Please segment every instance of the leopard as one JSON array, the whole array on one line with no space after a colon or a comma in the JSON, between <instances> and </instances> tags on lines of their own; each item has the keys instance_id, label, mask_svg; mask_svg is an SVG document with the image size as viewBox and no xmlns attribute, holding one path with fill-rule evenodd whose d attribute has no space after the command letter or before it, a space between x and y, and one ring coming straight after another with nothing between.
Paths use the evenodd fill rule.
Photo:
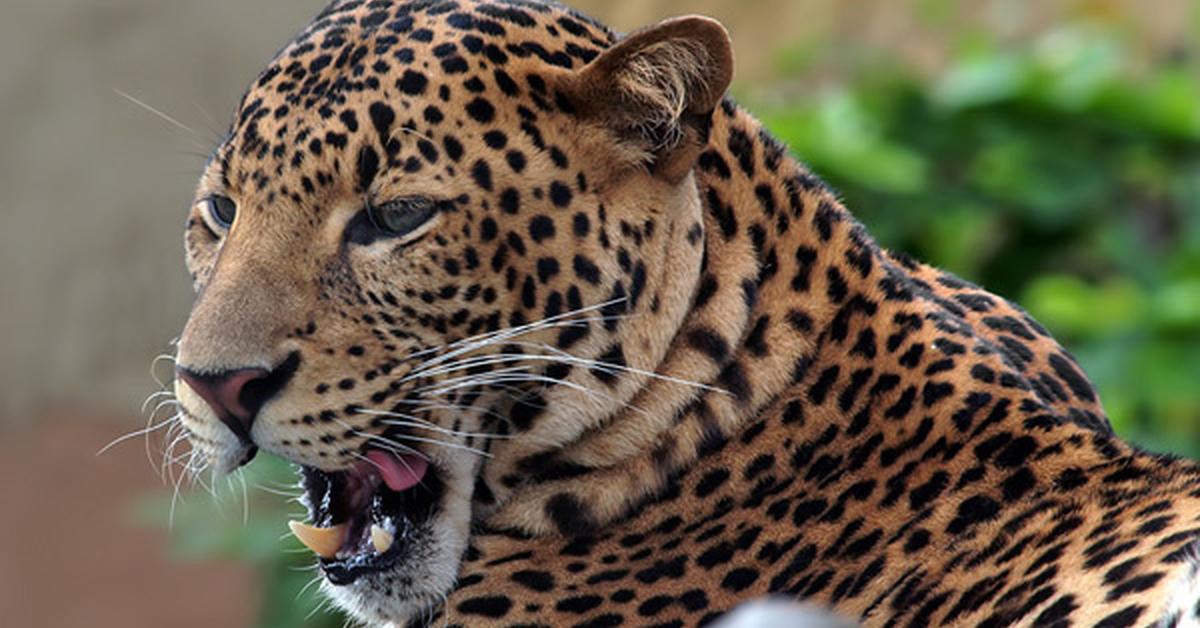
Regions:
<instances>
[{"instance_id":1,"label":"leopard","mask_svg":"<svg viewBox=\"0 0 1200 628\"><path fill-rule=\"evenodd\" d=\"M1200 626L1200 463L1147 451L1118 438L1083 367L1036 320L1012 301L878 244L833 191L728 94L735 67L731 37L719 21L695 15L667 19L627 34L549 0L337 0L280 50L242 96L230 126L203 169L186 221L186 262L197 295L177 345L174 389L196 466L231 473L264 451L295 464L308 516L288 525L316 557L323 593L358 622L386 626L694 626L712 624L750 599L787 598L871 626Z\"/></svg>"}]
</instances>

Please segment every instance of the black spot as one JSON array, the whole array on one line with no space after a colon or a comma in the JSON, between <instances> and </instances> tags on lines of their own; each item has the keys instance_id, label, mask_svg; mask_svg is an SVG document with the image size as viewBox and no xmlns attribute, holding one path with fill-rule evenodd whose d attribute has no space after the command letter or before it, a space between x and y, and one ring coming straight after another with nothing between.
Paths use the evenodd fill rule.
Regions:
<instances>
[{"instance_id":1,"label":"black spot","mask_svg":"<svg viewBox=\"0 0 1200 628\"><path fill-rule=\"evenodd\" d=\"M716 293L719 288L719 282L715 276L707 274L702 277L693 302L693 309L699 309L705 306L708 302Z\"/></svg>"},{"instance_id":2,"label":"black spot","mask_svg":"<svg viewBox=\"0 0 1200 628\"><path fill-rule=\"evenodd\" d=\"M927 546L931 540L931 535L929 531L921 528L918 528L912 532L905 544L904 549L906 553L911 554L921 550Z\"/></svg>"},{"instance_id":3,"label":"black spot","mask_svg":"<svg viewBox=\"0 0 1200 628\"><path fill-rule=\"evenodd\" d=\"M553 204L558 207L563 208L567 207L571 203L572 197L572 193L569 187L565 184L559 181L555 181L551 183L549 190L550 198Z\"/></svg>"},{"instance_id":4,"label":"black spot","mask_svg":"<svg viewBox=\"0 0 1200 628\"><path fill-rule=\"evenodd\" d=\"M480 97L477 97L467 104L466 109L467 113L474 119L479 122L484 124L491 123L495 117L495 110L489 101Z\"/></svg>"},{"instance_id":5,"label":"black spot","mask_svg":"<svg viewBox=\"0 0 1200 628\"><path fill-rule=\"evenodd\" d=\"M931 407L943 399L953 394L954 390L953 384L946 382L931 382L926 383L922 390L922 402L925 407Z\"/></svg>"},{"instance_id":6,"label":"black spot","mask_svg":"<svg viewBox=\"0 0 1200 628\"><path fill-rule=\"evenodd\" d=\"M357 117L354 111L349 109L343 111L339 114L339 118L349 133L356 133L358 129L358 122Z\"/></svg>"},{"instance_id":7,"label":"black spot","mask_svg":"<svg viewBox=\"0 0 1200 628\"><path fill-rule=\"evenodd\" d=\"M410 95L420 95L424 93L428 83L428 79L421 73L410 70L406 70L401 78L397 80L396 86L403 92Z\"/></svg>"},{"instance_id":8,"label":"black spot","mask_svg":"<svg viewBox=\"0 0 1200 628\"><path fill-rule=\"evenodd\" d=\"M574 215L572 225L574 234L578 237L586 237L590 230L590 219L585 213L579 212Z\"/></svg>"},{"instance_id":9,"label":"black spot","mask_svg":"<svg viewBox=\"0 0 1200 628\"><path fill-rule=\"evenodd\" d=\"M717 332L705 327L701 327L688 332L686 337L690 346L706 354L715 362L719 364L724 362L729 353L729 344Z\"/></svg>"},{"instance_id":10,"label":"black spot","mask_svg":"<svg viewBox=\"0 0 1200 628\"><path fill-rule=\"evenodd\" d=\"M1146 607L1139 605L1131 605L1107 616L1095 624L1095 628L1121 628L1135 625Z\"/></svg>"},{"instance_id":11,"label":"black spot","mask_svg":"<svg viewBox=\"0 0 1200 628\"><path fill-rule=\"evenodd\" d=\"M1078 399L1090 402L1095 401L1095 394L1087 380L1072 364L1069 360L1056 353L1049 356L1049 363L1059 378L1065 382Z\"/></svg>"},{"instance_id":12,"label":"black spot","mask_svg":"<svg viewBox=\"0 0 1200 628\"><path fill-rule=\"evenodd\" d=\"M539 394L534 396L518 399L514 401L509 412L509 419L515 428L522 431L528 430L532 425L534 421L545 409L545 401Z\"/></svg>"},{"instance_id":13,"label":"black spot","mask_svg":"<svg viewBox=\"0 0 1200 628\"><path fill-rule=\"evenodd\" d=\"M514 8L504 6L490 5L481 5L475 9L480 13L499 20L527 28L535 27L537 23L534 18L524 11ZM541 11L541 5L534 5L533 8Z\"/></svg>"},{"instance_id":14,"label":"black spot","mask_svg":"<svg viewBox=\"0 0 1200 628\"><path fill-rule=\"evenodd\" d=\"M522 305L527 309L531 309L535 307L536 303L536 288L532 276L526 276L522 289Z\"/></svg>"},{"instance_id":15,"label":"black spot","mask_svg":"<svg viewBox=\"0 0 1200 628\"><path fill-rule=\"evenodd\" d=\"M567 349L588 336L590 332L590 328L586 322L578 322L565 327L559 333L556 344L560 349Z\"/></svg>"},{"instance_id":16,"label":"black spot","mask_svg":"<svg viewBox=\"0 0 1200 628\"><path fill-rule=\"evenodd\" d=\"M348 143L348 139L345 134L335 133L331 131L326 133L325 138L325 143L335 147L340 150L345 149Z\"/></svg>"},{"instance_id":17,"label":"black spot","mask_svg":"<svg viewBox=\"0 0 1200 628\"><path fill-rule=\"evenodd\" d=\"M948 485L950 479L948 474L940 470L932 476L929 480L913 489L909 495L910 507L914 512L920 510L937 498Z\"/></svg>"},{"instance_id":18,"label":"black spot","mask_svg":"<svg viewBox=\"0 0 1200 628\"><path fill-rule=\"evenodd\" d=\"M989 497L981 495L976 495L965 500L959 505L957 517L947 525L947 532L958 535L972 525L992 520L998 516L1000 511L1000 504Z\"/></svg>"},{"instance_id":19,"label":"black spot","mask_svg":"<svg viewBox=\"0 0 1200 628\"><path fill-rule=\"evenodd\" d=\"M529 233L535 242L540 243L555 236L556 232L554 221L548 216L544 215L537 215L529 222Z\"/></svg>"},{"instance_id":20,"label":"black spot","mask_svg":"<svg viewBox=\"0 0 1200 628\"><path fill-rule=\"evenodd\" d=\"M823 371L816 382L810 388L808 392L808 398L813 405L821 405L825 400L830 389L836 380L841 369L836 365L827 368Z\"/></svg>"},{"instance_id":21,"label":"black spot","mask_svg":"<svg viewBox=\"0 0 1200 628\"><path fill-rule=\"evenodd\" d=\"M508 96L515 96L520 93L520 89L512 78L503 69L496 69L493 73L493 77L498 87ZM500 52L498 48L491 45L488 49L489 55L495 63L498 58L506 58L503 52Z\"/></svg>"},{"instance_id":22,"label":"black spot","mask_svg":"<svg viewBox=\"0 0 1200 628\"><path fill-rule=\"evenodd\" d=\"M444 114L436 106L428 105L423 111L423 116L425 120L431 124L438 124L444 120Z\"/></svg>"},{"instance_id":23,"label":"black spot","mask_svg":"<svg viewBox=\"0 0 1200 628\"><path fill-rule=\"evenodd\" d=\"M600 270L591 260L580 254L576 254L573 260L573 267L576 275L582 279L593 285L599 285L600 281Z\"/></svg>"},{"instance_id":24,"label":"black spot","mask_svg":"<svg viewBox=\"0 0 1200 628\"><path fill-rule=\"evenodd\" d=\"M478 186L483 189L489 191L493 189L491 170L486 161L481 159L476 161L472 167L471 174L473 179Z\"/></svg>"},{"instance_id":25,"label":"black spot","mask_svg":"<svg viewBox=\"0 0 1200 628\"><path fill-rule=\"evenodd\" d=\"M451 136L445 136L443 139L443 147L450 158L455 161L459 161L463 155L464 151L462 144L455 138Z\"/></svg>"},{"instance_id":26,"label":"black spot","mask_svg":"<svg viewBox=\"0 0 1200 628\"><path fill-rule=\"evenodd\" d=\"M718 381L722 387L740 401L745 402L749 400L752 390L744 372L741 366L738 362L730 362L718 376Z\"/></svg>"},{"instance_id":27,"label":"black spot","mask_svg":"<svg viewBox=\"0 0 1200 628\"><path fill-rule=\"evenodd\" d=\"M737 217L732 206L725 203L715 188L709 188L705 196L707 203L707 208L712 215L716 218L721 228L722 234L726 240L730 240L737 234L738 226Z\"/></svg>"},{"instance_id":28,"label":"black spot","mask_svg":"<svg viewBox=\"0 0 1200 628\"><path fill-rule=\"evenodd\" d=\"M653 617L676 601L675 598L669 595L657 595L645 600L638 608L638 614L644 617Z\"/></svg>"},{"instance_id":29,"label":"black spot","mask_svg":"<svg viewBox=\"0 0 1200 628\"><path fill-rule=\"evenodd\" d=\"M755 169L753 144L749 136L739 129L732 129L729 131L728 148L747 177L753 177Z\"/></svg>"},{"instance_id":30,"label":"black spot","mask_svg":"<svg viewBox=\"0 0 1200 628\"><path fill-rule=\"evenodd\" d=\"M521 152L516 150L511 150L506 153L506 160L510 167L514 172L519 173L525 169L526 163L525 155Z\"/></svg>"},{"instance_id":31,"label":"black spot","mask_svg":"<svg viewBox=\"0 0 1200 628\"><path fill-rule=\"evenodd\" d=\"M375 150L369 146L364 146L360 149L357 161L357 169L359 185L359 189L364 192L368 190L377 173L379 164L379 157Z\"/></svg>"},{"instance_id":32,"label":"black spot","mask_svg":"<svg viewBox=\"0 0 1200 628\"><path fill-rule=\"evenodd\" d=\"M1029 436L1022 436L1007 443L997 456L994 462L999 466L1007 468L1014 468L1023 465L1027 460L1037 449L1038 445L1036 440Z\"/></svg>"},{"instance_id":33,"label":"black spot","mask_svg":"<svg viewBox=\"0 0 1200 628\"><path fill-rule=\"evenodd\" d=\"M520 256L524 256L526 252L526 247L522 238L516 233L511 231L507 233L506 242L511 249ZM515 272L512 268L509 272Z\"/></svg>"},{"instance_id":34,"label":"black spot","mask_svg":"<svg viewBox=\"0 0 1200 628\"><path fill-rule=\"evenodd\" d=\"M502 617L508 613L512 606L512 602L508 597L502 596L486 596L467 599L459 604L457 608L459 612L469 615L480 615L493 618L498 618Z\"/></svg>"},{"instance_id":35,"label":"black spot","mask_svg":"<svg viewBox=\"0 0 1200 628\"><path fill-rule=\"evenodd\" d=\"M1022 497L1035 487L1037 482L1036 478L1028 468L1022 467L1005 479L1002 485L1003 492L1005 500L1014 501Z\"/></svg>"},{"instance_id":36,"label":"black spot","mask_svg":"<svg viewBox=\"0 0 1200 628\"><path fill-rule=\"evenodd\" d=\"M704 498L711 494L727 481L731 475L727 469L715 469L705 474L697 484L695 490L695 495L700 498Z\"/></svg>"},{"instance_id":37,"label":"black spot","mask_svg":"<svg viewBox=\"0 0 1200 628\"><path fill-rule=\"evenodd\" d=\"M309 65L309 71L312 73L316 73L328 66L332 60L332 56L328 54L322 54L312 60Z\"/></svg>"},{"instance_id":38,"label":"black spot","mask_svg":"<svg viewBox=\"0 0 1200 628\"><path fill-rule=\"evenodd\" d=\"M818 230L820 236L823 241L829 241L832 236L832 231L833 223L841 220L841 217L830 202L824 200L820 202L817 210L814 215L813 224Z\"/></svg>"},{"instance_id":39,"label":"black spot","mask_svg":"<svg viewBox=\"0 0 1200 628\"><path fill-rule=\"evenodd\" d=\"M537 265L537 270L539 281L544 284L551 278L559 273L559 264L556 258L550 257L543 257L538 260Z\"/></svg>"},{"instance_id":40,"label":"black spot","mask_svg":"<svg viewBox=\"0 0 1200 628\"><path fill-rule=\"evenodd\" d=\"M626 365L626 359L624 354L622 344L616 343L597 359L597 364L588 370L595 378L608 385L613 385L616 381L619 375Z\"/></svg>"},{"instance_id":41,"label":"black spot","mask_svg":"<svg viewBox=\"0 0 1200 628\"><path fill-rule=\"evenodd\" d=\"M830 266L826 271L827 286L826 291L827 295L832 302L839 303L846 298L848 290L848 285L840 271L836 267Z\"/></svg>"},{"instance_id":42,"label":"black spot","mask_svg":"<svg viewBox=\"0 0 1200 628\"><path fill-rule=\"evenodd\" d=\"M388 11L374 11L361 18L359 22L364 30L372 30L383 24L388 18Z\"/></svg>"},{"instance_id":43,"label":"black spot","mask_svg":"<svg viewBox=\"0 0 1200 628\"><path fill-rule=\"evenodd\" d=\"M813 327L813 320L808 314L802 311L793 309L789 311L787 319L792 329L802 334L806 334L812 331Z\"/></svg>"},{"instance_id":44,"label":"black spot","mask_svg":"<svg viewBox=\"0 0 1200 628\"><path fill-rule=\"evenodd\" d=\"M444 72L448 74L459 74L467 72L469 67L465 59L460 56L454 56L442 60L441 65Z\"/></svg>"},{"instance_id":45,"label":"black spot","mask_svg":"<svg viewBox=\"0 0 1200 628\"><path fill-rule=\"evenodd\" d=\"M507 144L507 136L502 131L496 130L486 132L483 136L483 138L488 147L497 150L503 149Z\"/></svg>"},{"instance_id":46,"label":"black spot","mask_svg":"<svg viewBox=\"0 0 1200 628\"><path fill-rule=\"evenodd\" d=\"M384 142L387 139L392 125L395 119L395 114L391 107L384 103L380 102L373 102L369 107L369 116L376 131Z\"/></svg>"},{"instance_id":47,"label":"black spot","mask_svg":"<svg viewBox=\"0 0 1200 628\"><path fill-rule=\"evenodd\" d=\"M551 591L555 586L555 581L554 577L551 573L543 571L526 570L523 570L512 573L511 580L529 589L539 592L544 592Z\"/></svg>"},{"instance_id":48,"label":"black spot","mask_svg":"<svg viewBox=\"0 0 1200 628\"><path fill-rule=\"evenodd\" d=\"M705 170L716 174L722 179L729 179L732 173L727 163L719 153L713 150L708 150L701 154L698 160L698 166Z\"/></svg>"},{"instance_id":49,"label":"black spot","mask_svg":"<svg viewBox=\"0 0 1200 628\"><path fill-rule=\"evenodd\" d=\"M583 614L600 606L605 599L597 595L588 594L570 597L560 600L555 607L558 611L576 614Z\"/></svg>"},{"instance_id":50,"label":"black spot","mask_svg":"<svg viewBox=\"0 0 1200 628\"><path fill-rule=\"evenodd\" d=\"M759 578L759 572L751 568L741 567L743 568L737 568L729 572L722 581L721 586L729 591L739 592L744 590L753 584Z\"/></svg>"}]
</instances>

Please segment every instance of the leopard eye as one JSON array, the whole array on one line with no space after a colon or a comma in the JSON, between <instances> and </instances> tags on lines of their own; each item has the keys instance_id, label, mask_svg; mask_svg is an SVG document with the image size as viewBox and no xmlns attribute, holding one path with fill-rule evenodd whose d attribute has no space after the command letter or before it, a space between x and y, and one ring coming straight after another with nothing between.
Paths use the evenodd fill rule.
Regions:
<instances>
[{"instance_id":1,"label":"leopard eye","mask_svg":"<svg viewBox=\"0 0 1200 628\"><path fill-rule=\"evenodd\" d=\"M212 221L224 229L230 228L236 216L237 211L237 207L234 201L226 196L214 195L205 199L204 203L206 212L208 213Z\"/></svg>"},{"instance_id":2,"label":"leopard eye","mask_svg":"<svg viewBox=\"0 0 1200 628\"><path fill-rule=\"evenodd\" d=\"M368 215L376 228L392 236L401 236L411 232L431 219L438 211L438 204L431 199L423 197L410 197L387 202L376 206L371 204L367 204Z\"/></svg>"}]
</instances>

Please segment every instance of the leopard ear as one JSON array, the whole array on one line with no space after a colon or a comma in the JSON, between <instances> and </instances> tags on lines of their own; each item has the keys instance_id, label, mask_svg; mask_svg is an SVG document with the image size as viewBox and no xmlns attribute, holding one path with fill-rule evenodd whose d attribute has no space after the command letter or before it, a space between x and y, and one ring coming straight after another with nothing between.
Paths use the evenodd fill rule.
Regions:
<instances>
[{"instance_id":1,"label":"leopard ear","mask_svg":"<svg viewBox=\"0 0 1200 628\"><path fill-rule=\"evenodd\" d=\"M669 19L629 35L593 60L572 77L565 88L576 113L608 129L634 158L648 166L653 173L672 182L679 180L689 172L707 140L713 112L720 102L732 78L733 56L729 34L719 22L699 15Z\"/></svg>"}]
</instances>

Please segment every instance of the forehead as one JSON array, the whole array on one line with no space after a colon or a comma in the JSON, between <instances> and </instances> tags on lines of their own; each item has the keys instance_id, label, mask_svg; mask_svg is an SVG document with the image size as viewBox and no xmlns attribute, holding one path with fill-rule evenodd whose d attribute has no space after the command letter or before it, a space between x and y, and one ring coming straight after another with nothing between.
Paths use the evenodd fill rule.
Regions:
<instances>
[{"instance_id":1,"label":"forehead","mask_svg":"<svg viewBox=\"0 0 1200 628\"><path fill-rule=\"evenodd\" d=\"M546 86L546 76L582 67L615 40L609 29L570 9L554 3L519 0L395 1L345 2L332 4L276 56L243 97L226 143L218 149L214 162L225 186L266 188L268 182L321 157L324 150L339 151L376 138L385 148L404 139L396 130L406 128L416 137L446 121L457 127L497 125L506 111L516 111L527 121L555 108L554 95Z\"/></svg>"}]
</instances>

